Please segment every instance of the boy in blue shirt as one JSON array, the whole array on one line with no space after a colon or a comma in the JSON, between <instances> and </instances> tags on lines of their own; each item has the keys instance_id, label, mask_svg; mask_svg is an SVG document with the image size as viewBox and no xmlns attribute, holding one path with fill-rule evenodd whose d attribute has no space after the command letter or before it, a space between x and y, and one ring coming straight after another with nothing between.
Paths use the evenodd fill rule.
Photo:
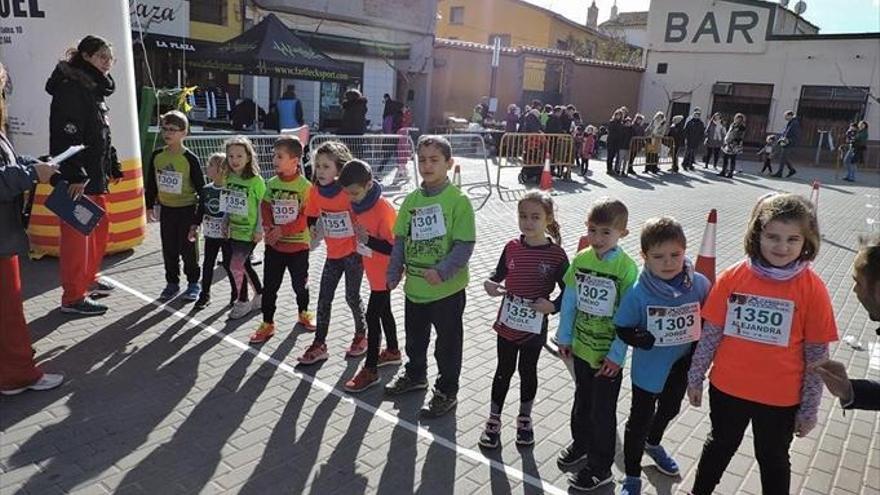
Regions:
<instances>
[{"instance_id":1,"label":"boy in blue shirt","mask_svg":"<svg viewBox=\"0 0 880 495\"><path fill-rule=\"evenodd\" d=\"M654 460L659 471L670 476L679 475L679 467L660 444L665 428L678 413L685 393L693 348L701 333L701 306L712 286L707 278L695 272L693 263L685 256L686 238L681 225L671 217L648 219L641 233L641 250L645 265L634 287L625 294L614 317L617 335L607 356L609 360L623 367L628 345L633 347L631 408L624 439L625 479L621 495L636 495L641 493L641 459L644 451Z\"/></svg>"}]
</instances>

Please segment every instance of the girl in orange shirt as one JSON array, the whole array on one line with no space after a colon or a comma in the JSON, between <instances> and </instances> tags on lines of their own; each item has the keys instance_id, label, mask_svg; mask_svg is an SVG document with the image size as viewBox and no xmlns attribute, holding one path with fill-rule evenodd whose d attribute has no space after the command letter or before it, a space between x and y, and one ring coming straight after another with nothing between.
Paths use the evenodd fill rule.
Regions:
<instances>
[{"instance_id":1,"label":"girl in orange shirt","mask_svg":"<svg viewBox=\"0 0 880 495\"><path fill-rule=\"evenodd\" d=\"M790 493L789 447L793 436L805 436L816 424L822 389L820 376L806 370L806 365L828 357L828 343L837 340L837 329L827 288L810 266L819 249L820 237L813 205L799 195L774 193L759 200L752 212L745 238L746 259L722 272L703 306L704 327L688 375L688 396L692 406L700 407L705 373L711 364L709 393L711 432L704 446L692 491L693 495L710 495L739 446L748 425L752 423L755 455L759 464L763 494Z\"/></svg>"}]
</instances>

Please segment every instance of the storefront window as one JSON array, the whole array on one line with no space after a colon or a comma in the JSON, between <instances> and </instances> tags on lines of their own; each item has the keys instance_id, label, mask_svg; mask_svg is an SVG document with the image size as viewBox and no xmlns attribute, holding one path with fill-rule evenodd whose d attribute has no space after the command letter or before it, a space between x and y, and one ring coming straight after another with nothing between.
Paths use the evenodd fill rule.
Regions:
<instances>
[{"instance_id":1,"label":"storefront window","mask_svg":"<svg viewBox=\"0 0 880 495\"><path fill-rule=\"evenodd\" d=\"M194 21L220 25L226 25L227 7L227 2L224 0L190 0L190 19Z\"/></svg>"}]
</instances>

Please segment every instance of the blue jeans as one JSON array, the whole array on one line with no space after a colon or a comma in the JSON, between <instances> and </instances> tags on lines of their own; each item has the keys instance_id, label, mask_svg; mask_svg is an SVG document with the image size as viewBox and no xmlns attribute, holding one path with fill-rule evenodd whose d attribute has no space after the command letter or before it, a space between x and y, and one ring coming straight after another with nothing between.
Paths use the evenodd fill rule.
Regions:
<instances>
[{"instance_id":1,"label":"blue jeans","mask_svg":"<svg viewBox=\"0 0 880 495\"><path fill-rule=\"evenodd\" d=\"M843 159L843 161L847 171L846 179L851 180L855 180L856 162L856 155L853 149L851 147L846 153Z\"/></svg>"}]
</instances>

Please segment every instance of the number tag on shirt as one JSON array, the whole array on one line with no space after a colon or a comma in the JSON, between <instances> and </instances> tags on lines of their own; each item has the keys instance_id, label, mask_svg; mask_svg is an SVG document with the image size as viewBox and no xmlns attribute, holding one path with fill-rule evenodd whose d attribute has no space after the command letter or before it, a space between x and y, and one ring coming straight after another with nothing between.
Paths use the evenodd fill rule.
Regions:
<instances>
[{"instance_id":1,"label":"number tag on shirt","mask_svg":"<svg viewBox=\"0 0 880 495\"><path fill-rule=\"evenodd\" d=\"M587 274L577 274L578 299L577 306L580 311L596 316L603 317L608 317L612 316L616 299L616 286L613 280L603 277L595 276Z\"/></svg>"},{"instance_id":2,"label":"number tag on shirt","mask_svg":"<svg viewBox=\"0 0 880 495\"><path fill-rule=\"evenodd\" d=\"M699 340L701 333L700 304L695 302L674 307L664 306L647 306L647 327L656 339L654 345L659 347L680 345L690 343Z\"/></svg>"},{"instance_id":3,"label":"number tag on shirt","mask_svg":"<svg viewBox=\"0 0 880 495\"><path fill-rule=\"evenodd\" d=\"M356 248L356 252L360 254L364 257L372 258L373 254L373 250L364 244L358 242Z\"/></svg>"},{"instance_id":4,"label":"number tag on shirt","mask_svg":"<svg viewBox=\"0 0 880 495\"><path fill-rule=\"evenodd\" d=\"M233 215L247 216L249 212L247 197L246 193L244 191L232 190L224 190L221 194L221 206L224 212Z\"/></svg>"},{"instance_id":5,"label":"number tag on shirt","mask_svg":"<svg viewBox=\"0 0 880 495\"><path fill-rule=\"evenodd\" d=\"M443 215L442 208L439 204L436 204L424 207L415 208L411 220L411 237L413 241L422 241L444 236L446 235L445 221Z\"/></svg>"},{"instance_id":6,"label":"number tag on shirt","mask_svg":"<svg viewBox=\"0 0 880 495\"><path fill-rule=\"evenodd\" d=\"M343 238L352 237L354 234L351 218L348 211L340 212L322 212L322 218L325 238Z\"/></svg>"},{"instance_id":7,"label":"number tag on shirt","mask_svg":"<svg viewBox=\"0 0 880 495\"><path fill-rule=\"evenodd\" d=\"M183 175L179 172L173 171L160 171L157 175L157 184L160 192L176 194L181 194L182 190Z\"/></svg>"},{"instance_id":8,"label":"number tag on shirt","mask_svg":"<svg viewBox=\"0 0 880 495\"><path fill-rule=\"evenodd\" d=\"M743 339L755 342L784 347L789 345L794 309L794 301L747 294L733 293L729 297L724 329L724 335Z\"/></svg>"},{"instance_id":9,"label":"number tag on shirt","mask_svg":"<svg viewBox=\"0 0 880 495\"><path fill-rule=\"evenodd\" d=\"M284 225L294 222L298 216L298 200L294 199L272 199L272 206L273 220L276 225Z\"/></svg>"},{"instance_id":10,"label":"number tag on shirt","mask_svg":"<svg viewBox=\"0 0 880 495\"><path fill-rule=\"evenodd\" d=\"M534 301L513 295L507 293L502 302L502 306L498 321L510 329L535 334L540 334L543 326L544 315L528 305Z\"/></svg>"},{"instance_id":11,"label":"number tag on shirt","mask_svg":"<svg viewBox=\"0 0 880 495\"><path fill-rule=\"evenodd\" d=\"M211 238L215 239L224 238L224 219L210 216L204 216L202 224L204 236L207 238Z\"/></svg>"}]
</instances>

